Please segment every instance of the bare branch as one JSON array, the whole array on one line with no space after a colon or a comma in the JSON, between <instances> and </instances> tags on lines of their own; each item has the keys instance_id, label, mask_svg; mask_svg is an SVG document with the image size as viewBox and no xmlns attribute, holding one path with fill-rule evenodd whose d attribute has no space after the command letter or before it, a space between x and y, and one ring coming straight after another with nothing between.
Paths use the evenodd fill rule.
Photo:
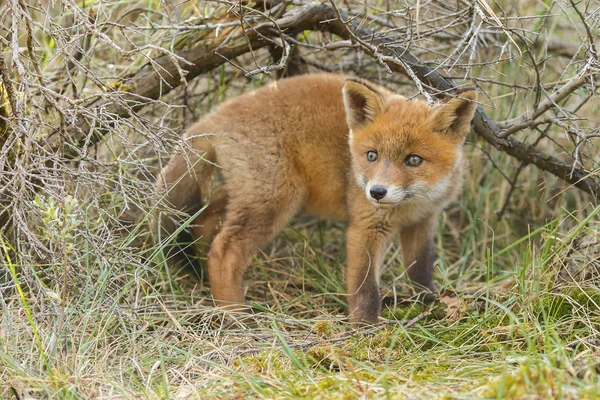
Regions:
<instances>
[{"instance_id":1,"label":"bare branch","mask_svg":"<svg viewBox=\"0 0 600 400\"><path fill-rule=\"evenodd\" d=\"M184 67L183 61L174 62L173 58L166 55L153 60L123 82L130 89L126 92L119 93L121 102L117 103L109 99L100 99L88 106L90 111L89 115L79 117L75 123L67 128L66 134L75 146L65 151L64 158L76 158L81 155L78 149L98 143L111 127L104 125L97 125L93 110L101 110L121 118L126 118L134 111L169 93L172 89L180 85L179 70ZM188 81L221 65L225 62L249 51L249 46L256 49L269 45L269 41L263 40L262 37L271 35L274 30L274 24L266 22L247 30L246 35L242 33L229 38L226 43L222 37L214 40L199 42L192 47L177 54L177 60L185 60L185 77ZM307 29L324 28L322 21L333 17L333 10L328 4L313 4L296 8L276 21L277 31L284 31L289 35L301 32ZM51 149L56 149L56 139L49 143Z\"/></svg>"},{"instance_id":2,"label":"bare branch","mask_svg":"<svg viewBox=\"0 0 600 400\"><path fill-rule=\"evenodd\" d=\"M246 34L233 32L225 40L220 38L198 42L189 49L179 52L176 57L164 56L155 59L123 82L132 89L119 94L119 103L110 99L101 99L89 105L89 114L78 117L76 123L66 129L67 136L71 137L72 147L65 151L65 158L75 158L82 155L80 149L95 145L110 128L109 124L96 124L95 110L100 110L124 119L135 111L166 94L182 83L179 77L181 68L187 68L185 77L187 81L249 51L249 46L255 50L271 43L263 38L284 32L289 36L307 29L314 29L331 32L346 40L355 41L380 63L386 64L389 69L412 77L413 81L422 83L420 91L425 92L425 87L438 93L450 93L457 88L453 83L425 64L391 38L376 35L371 29L357 25L356 20L348 21L337 7L327 3L296 6L287 14L274 21L267 21L246 29ZM584 170L568 165L564 162L529 145L508 137L514 130L501 132L501 128L531 126L532 122L584 84L589 75L585 69L577 76L540 103L536 109L517 118L497 124L486 116L479 106L473 123L476 133L496 148L528 164L532 164L599 198L600 185L594 176Z\"/></svg>"}]
</instances>

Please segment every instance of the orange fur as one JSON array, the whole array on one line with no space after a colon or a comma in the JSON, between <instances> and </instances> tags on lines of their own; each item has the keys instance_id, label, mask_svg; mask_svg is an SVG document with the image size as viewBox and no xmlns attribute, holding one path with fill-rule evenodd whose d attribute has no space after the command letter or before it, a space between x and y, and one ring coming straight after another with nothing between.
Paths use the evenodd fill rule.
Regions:
<instances>
[{"instance_id":1,"label":"orange fur","mask_svg":"<svg viewBox=\"0 0 600 400\"><path fill-rule=\"evenodd\" d=\"M373 323L380 313L379 282L380 267L388 242L399 236L403 251L403 260L410 277L420 290L435 290L432 279L434 256L432 246L434 227L438 214L459 193L465 166L462 145L475 109L476 94L472 90L432 108L420 100L408 100L376 85L333 74L317 74L284 79L226 102L192 126L185 135L187 147L173 157L157 179L157 188L167 202L181 210L198 209L205 203L211 204L196 220L193 232L197 239L202 235L210 245L208 271L213 296L220 305L243 303L242 277L251 257L264 246L298 213L304 212L321 217L349 221L347 232L347 281L350 319L355 323ZM178 221L170 217L155 215L152 223L154 231L164 236L175 231Z\"/></svg>"}]
</instances>

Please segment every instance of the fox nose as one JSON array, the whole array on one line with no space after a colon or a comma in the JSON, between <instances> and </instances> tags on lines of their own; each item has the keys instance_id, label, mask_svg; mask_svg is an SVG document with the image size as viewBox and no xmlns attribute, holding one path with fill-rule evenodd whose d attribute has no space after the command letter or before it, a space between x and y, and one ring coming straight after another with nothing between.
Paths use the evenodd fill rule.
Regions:
<instances>
[{"instance_id":1,"label":"fox nose","mask_svg":"<svg viewBox=\"0 0 600 400\"><path fill-rule=\"evenodd\" d=\"M376 185L370 188L370 194L374 199L379 200L383 199L385 197L387 193L387 189L384 187L380 185Z\"/></svg>"}]
</instances>

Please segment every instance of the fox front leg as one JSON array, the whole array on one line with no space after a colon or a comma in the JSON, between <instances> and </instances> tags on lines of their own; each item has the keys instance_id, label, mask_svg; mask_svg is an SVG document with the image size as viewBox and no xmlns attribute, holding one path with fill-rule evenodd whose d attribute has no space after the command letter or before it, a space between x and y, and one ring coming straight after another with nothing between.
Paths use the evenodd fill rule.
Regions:
<instances>
[{"instance_id":1,"label":"fox front leg","mask_svg":"<svg viewBox=\"0 0 600 400\"><path fill-rule=\"evenodd\" d=\"M403 263L407 270L409 276L417 292L436 292L437 288L433 282L434 261L436 256L433 246L434 231L436 218L432 217L418 223L401 229L400 234L400 240L402 253Z\"/></svg>"},{"instance_id":2,"label":"fox front leg","mask_svg":"<svg viewBox=\"0 0 600 400\"><path fill-rule=\"evenodd\" d=\"M381 301L379 291L379 280L381 265L388 239L388 235L379 231L375 231L370 227L366 227L355 224L351 221L346 233L347 259L347 286L349 302L349 315L351 323L355 325L376 323L381 311Z\"/></svg>"}]
</instances>

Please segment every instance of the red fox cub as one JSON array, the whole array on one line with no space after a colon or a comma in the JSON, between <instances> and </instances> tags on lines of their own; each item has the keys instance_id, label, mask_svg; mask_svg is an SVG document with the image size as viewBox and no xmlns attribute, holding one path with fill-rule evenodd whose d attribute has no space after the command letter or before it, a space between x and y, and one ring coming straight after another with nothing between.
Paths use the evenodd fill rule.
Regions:
<instances>
[{"instance_id":1,"label":"red fox cub","mask_svg":"<svg viewBox=\"0 0 600 400\"><path fill-rule=\"evenodd\" d=\"M433 243L434 230L439 213L461 190L466 163L463 153L463 143L476 107L476 94L473 89L432 108L420 100L409 100L374 84L335 74L316 74L283 79L226 102L191 126L185 135L185 145L174 155L158 177L156 185L161 196L170 206L183 211L197 210L208 203L207 207L193 222L193 236L210 244L207 265L212 294L217 304L231 306L244 302L243 275L254 254L262 247L270 243L281 229L298 213L303 212L320 217L349 221L346 233L347 259L347 288L350 320L355 324L376 322L381 310L379 287L380 268L388 242L399 237L405 266L414 285L421 291L435 291L432 279L434 258ZM178 220L157 212L152 222L155 235L164 238L177 230Z\"/></svg>"}]
</instances>

